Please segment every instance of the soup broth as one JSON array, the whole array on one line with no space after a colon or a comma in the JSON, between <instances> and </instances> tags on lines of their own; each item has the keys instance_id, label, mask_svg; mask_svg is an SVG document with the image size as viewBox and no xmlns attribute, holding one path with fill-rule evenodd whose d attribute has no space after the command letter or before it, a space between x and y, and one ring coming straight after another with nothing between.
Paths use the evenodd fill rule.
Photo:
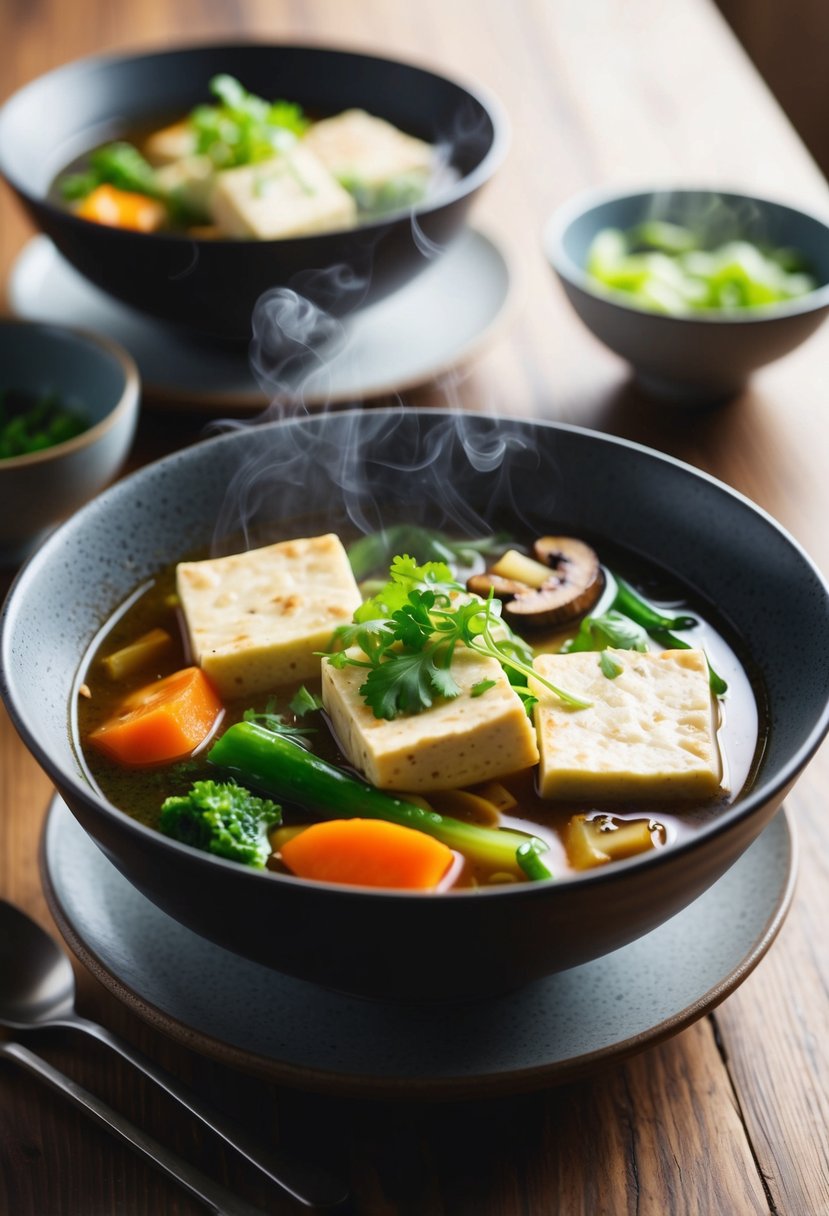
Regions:
<instances>
[{"instance_id":1,"label":"soup broth","mask_svg":"<svg viewBox=\"0 0 829 1216\"><path fill-rule=\"evenodd\" d=\"M692 612L698 623L684 638L704 650L711 666L729 688L715 703L723 775L722 790L712 798L679 801L668 795L628 801L567 801L540 797L535 768L505 776L476 790L487 797L459 808L457 800L439 791L426 794L427 803L440 813L533 835L545 844L544 864L556 879L583 868L573 851L572 823L579 815L609 835L629 824L646 825L651 848L671 847L708 822L749 788L762 753L764 737L763 688L725 626L672 577L601 545L599 557L636 588L656 608L668 614ZM89 779L109 801L150 828L158 828L161 804L171 795L185 795L195 781L223 779L207 758L211 742L250 711L279 713L289 726L313 724L312 751L342 769L352 768L324 713L315 712L300 719L288 708L301 683L312 694L320 694L320 680L295 681L253 697L223 698L224 712L212 736L191 755L172 763L129 768L102 754L90 741L90 735L116 713L126 694L184 668L193 661L176 587L176 566L169 566L135 593L104 627L80 672L74 731ZM172 640L150 663L114 680L104 660L155 630L163 630ZM454 862L438 889L522 881L522 875L498 870L456 853ZM523 633L536 653L556 653L578 632L579 620L566 627ZM282 804L284 831L320 819L300 807L278 799ZM270 870L289 873L277 849L267 863ZM290 531L288 535L314 536L313 527ZM460 576L484 567L479 559Z\"/></svg>"}]
</instances>

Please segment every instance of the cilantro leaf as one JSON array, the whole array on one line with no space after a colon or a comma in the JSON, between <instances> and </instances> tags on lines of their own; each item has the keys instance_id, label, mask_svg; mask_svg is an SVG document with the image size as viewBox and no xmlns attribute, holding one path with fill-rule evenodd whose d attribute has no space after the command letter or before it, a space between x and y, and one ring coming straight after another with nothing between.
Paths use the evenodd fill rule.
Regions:
<instances>
[{"instance_id":1,"label":"cilantro leaf","mask_svg":"<svg viewBox=\"0 0 829 1216\"><path fill-rule=\"evenodd\" d=\"M377 718L392 719L402 713L415 713L430 708L436 696L454 698L461 691L451 672L452 659L458 644L498 660L529 712L537 699L527 683L532 678L572 708L584 708L589 704L561 690L532 670L532 651L500 621L499 608L491 595L486 603L456 582L445 562L428 562L421 565L405 554L392 560L389 582L355 613L354 625L341 627L334 633L333 652L325 656L337 669L352 665L369 669L359 691ZM360 646L364 659L340 648ZM501 637L493 638L492 625L497 624Z\"/></svg>"},{"instance_id":2,"label":"cilantro leaf","mask_svg":"<svg viewBox=\"0 0 829 1216\"><path fill-rule=\"evenodd\" d=\"M406 523L393 525L362 537L348 547L348 556L354 575L358 582L388 566L396 553L412 553L420 562L435 561L471 566L478 555L494 555L503 551L507 539L505 535L494 535L472 539L456 540L434 530L419 525Z\"/></svg>"},{"instance_id":3,"label":"cilantro leaf","mask_svg":"<svg viewBox=\"0 0 829 1216\"><path fill-rule=\"evenodd\" d=\"M313 727L304 727L294 726L287 723L283 714L277 712L277 699L271 696L266 703L265 709L261 711L249 708L244 711L242 717L243 721L257 723L275 733L294 738L297 742L307 746L307 737L316 733Z\"/></svg>"},{"instance_id":4,"label":"cilantro leaf","mask_svg":"<svg viewBox=\"0 0 829 1216\"><path fill-rule=\"evenodd\" d=\"M297 691L289 704L289 710L296 718L301 718L312 712L317 711L323 708L321 697L311 693L303 684Z\"/></svg>"},{"instance_id":5,"label":"cilantro leaf","mask_svg":"<svg viewBox=\"0 0 829 1216\"><path fill-rule=\"evenodd\" d=\"M620 612L612 610L601 616L584 618L575 637L561 649L567 653L603 650L607 647L644 652L648 649L648 636L645 629Z\"/></svg>"},{"instance_id":6,"label":"cilantro leaf","mask_svg":"<svg viewBox=\"0 0 829 1216\"><path fill-rule=\"evenodd\" d=\"M483 679L472 686L470 690L471 697L476 698L482 695L495 685L496 681L492 679Z\"/></svg>"},{"instance_id":7,"label":"cilantro leaf","mask_svg":"<svg viewBox=\"0 0 829 1216\"><path fill-rule=\"evenodd\" d=\"M391 720L403 713L416 713L431 707L435 695L452 698L459 694L460 689L447 669L437 666L433 652L417 652L413 654L396 653L393 658L373 667L359 692L377 717Z\"/></svg>"}]
</instances>

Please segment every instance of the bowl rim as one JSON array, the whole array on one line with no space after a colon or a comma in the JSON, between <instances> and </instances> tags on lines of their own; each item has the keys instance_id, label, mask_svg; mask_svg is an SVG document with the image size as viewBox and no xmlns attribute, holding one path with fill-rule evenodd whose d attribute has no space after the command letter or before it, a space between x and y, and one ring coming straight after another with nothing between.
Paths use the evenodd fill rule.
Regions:
<instances>
[{"instance_id":1,"label":"bowl rim","mask_svg":"<svg viewBox=\"0 0 829 1216\"><path fill-rule=\"evenodd\" d=\"M126 417L137 412L140 399L140 376L134 359L120 344L110 338L92 331L56 323L4 316L0 321L0 331L14 327L20 327L39 334L48 343L52 337L57 336L73 344L91 347L115 360L123 377L123 384L117 401L109 407L103 417L76 436L38 451L0 459L0 478L3 471L31 468L72 454L93 445Z\"/></svg>"},{"instance_id":2,"label":"bowl rim","mask_svg":"<svg viewBox=\"0 0 829 1216\"><path fill-rule=\"evenodd\" d=\"M102 501L131 492L132 485L150 469L173 469L178 461L198 460L200 452L242 441L251 428L236 429L176 451L137 470L104 491L57 528L17 572L0 613L0 696L24 744L60 791L68 789L73 799L87 805L93 813L111 817L135 839L178 852L184 865L222 867L239 882L274 881L312 891L374 899L420 900L424 893L308 880L290 875L254 869L190 847L143 824L113 804L75 772L64 771L41 744L12 699L9 678L11 646L9 623L15 610L18 591L51 557L51 551L60 547L64 532L82 526L86 517L101 509ZM781 799L818 748L829 729L829 697L806 738L770 783L764 784L761 777L744 797L739 797L701 829L665 849L624 859L583 873L564 875L551 882L534 882L467 889L429 892L430 901L509 898L544 899L583 883L612 884L623 874L665 864L693 855L779 795ZM480 414L482 419L549 431L570 433L645 455L675 467L681 474L708 483L713 489L759 517L786 540L813 574L829 609L829 582L793 535L751 499L710 474L668 454L635 441L569 423L518 415ZM366 417L364 409L357 408L266 423L266 429L325 424L326 419L353 421ZM458 410L406 407L405 415L435 421L457 416ZM80 665L74 673L67 712L67 730L71 701L82 683ZM372 409L370 418L400 416L401 408Z\"/></svg>"},{"instance_id":3,"label":"bowl rim","mask_svg":"<svg viewBox=\"0 0 829 1216\"><path fill-rule=\"evenodd\" d=\"M493 129L492 142L480 163L470 172L439 191L437 197L394 209L370 222L291 237L266 240L222 237L209 239L176 232L147 233L131 230L108 228L108 234L127 240L160 240L176 245L266 249L292 243L304 243L354 232L379 234L389 225L405 217L416 219L465 198L491 178L506 156L510 144L511 127L506 109L496 94L479 82L437 70L422 63L314 40L278 42L253 38L228 41L214 38L174 44L150 43L130 52L112 51L77 58L42 73L15 90L0 104L0 174L17 194L29 204L84 230L101 228L97 222L85 219L51 201L47 193L30 191L18 178L8 155L4 155L4 126L9 123L11 110L29 91L61 76L135 61L208 51L242 52L252 50L285 52L310 51L325 55L342 55L407 68L450 84L474 99L488 115Z\"/></svg>"},{"instance_id":4,"label":"bowl rim","mask_svg":"<svg viewBox=\"0 0 829 1216\"><path fill-rule=\"evenodd\" d=\"M709 195L778 208L807 218L824 229L829 244L829 214L820 214L784 198L750 193L735 187L705 183L697 185L664 183L621 188L608 186L590 187L573 195L552 212L542 228L542 243L545 255L552 268L563 282L577 288L593 299L637 315L651 317L656 324L667 325L691 323L712 326L771 323L780 319L807 314L829 306L829 280L806 294L789 301L754 306L727 313L714 309L704 309L681 315L661 313L636 303L623 292L601 287L566 251L564 240L572 224L597 208L608 203L672 195L677 196L693 194Z\"/></svg>"}]
</instances>

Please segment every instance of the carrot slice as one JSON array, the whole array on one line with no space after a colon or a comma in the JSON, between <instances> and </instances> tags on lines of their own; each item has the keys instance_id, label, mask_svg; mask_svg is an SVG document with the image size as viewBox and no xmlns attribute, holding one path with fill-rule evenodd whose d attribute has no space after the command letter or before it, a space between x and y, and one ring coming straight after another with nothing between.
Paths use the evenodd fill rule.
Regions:
<instances>
[{"instance_id":1,"label":"carrot slice","mask_svg":"<svg viewBox=\"0 0 829 1216\"><path fill-rule=\"evenodd\" d=\"M380 887L421 890L434 889L453 862L453 853L445 844L421 832L383 820L353 818L316 823L282 844L281 857L287 867L297 876L317 880Z\"/></svg>"},{"instance_id":2,"label":"carrot slice","mask_svg":"<svg viewBox=\"0 0 829 1216\"><path fill-rule=\"evenodd\" d=\"M121 190L109 184L101 184L85 197L75 211L78 216L104 225L144 232L154 232L164 225L166 218L165 207L156 200L139 193Z\"/></svg>"},{"instance_id":3,"label":"carrot slice","mask_svg":"<svg viewBox=\"0 0 829 1216\"><path fill-rule=\"evenodd\" d=\"M114 715L90 733L89 742L115 760L127 766L141 766L176 760L191 754L210 734L223 707L212 685L200 668L189 667L138 689L125 698Z\"/></svg>"}]
</instances>

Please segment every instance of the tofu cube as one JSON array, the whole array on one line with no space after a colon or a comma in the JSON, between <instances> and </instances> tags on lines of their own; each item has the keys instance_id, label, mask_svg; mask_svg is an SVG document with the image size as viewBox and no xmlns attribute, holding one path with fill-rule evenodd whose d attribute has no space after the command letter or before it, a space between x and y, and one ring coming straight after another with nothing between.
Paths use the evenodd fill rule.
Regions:
<instances>
[{"instance_id":1,"label":"tofu cube","mask_svg":"<svg viewBox=\"0 0 829 1216\"><path fill-rule=\"evenodd\" d=\"M709 798L721 791L722 766L718 747L716 707L710 690L706 655L698 649L643 653L615 649L607 652L622 671L612 680L601 672L598 653L546 654L535 657L534 670L559 687L591 703L588 709L570 710L536 681L530 683L539 700L534 712L540 753L539 792L543 798L572 800L616 800Z\"/></svg>"},{"instance_id":2,"label":"tofu cube","mask_svg":"<svg viewBox=\"0 0 829 1216\"><path fill-rule=\"evenodd\" d=\"M183 158L196 154L196 134L189 121L185 119L153 132L142 141L142 150L145 157L154 168L171 164Z\"/></svg>"},{"instance_id":3,"label":"tofu cube","mask_svg":"<svg viewBox=\"0 0 829 1216\"><path fill-rule=\"evenodd\" d=\"M356 223L357 211L355 201L310 151L300 145L289 151L256 164L222 171L218 175L211 202L213 220L228 236L276 239L350 227Z\"/></svg>"},{"instance_id":4,"label":"tofu cube","mask_svg":"<svg viewBox=\"0 0 829 1216\"><path fill-rule=\"evenodd\" d=\"M415 175L427 180L433 169L434 150L431 144L402 132L390 123L359 109L351 109L333 117L321 120L310 127L303 139L303 146L311 150L338 180L359 182L364 187L377 188L395 179Z\"/></svg>"},{"instance_id":5,"label":"tofu cube","mask_svg":"<svg viewBox=\"0 0 829 1216\"><path fill-rule=\"evenodd\" d=\"M364 668L350 667L339 669L322 660L322 699L343 752L370 783L382 789L423 793L460 787L503 776L534 765L539 760L534 731L522 703L497 660L460 647L455 651L451 671L462 692L456 698L436 701L430 709L391 720L377 719L358 691L367 676ZM494 685L475 698L470 694L473 687L483 680L494 680Z\"/></svg>"},{"instance_id":6,"label":"tofu cube","mask_svg":"<svg viewBox=\"0 0 829 1216\"><path fill-rule=\"evenodd\" d=\"M279 686L319 676L321 659L314 653L329 648L334 628L349 621L362 600L344 549L336 534L287 541L227 557L178 564L177 587L188 630L194 661L200 664L224 698L236 698L270 691Z\"/></svg>"},{"instance_id":7,"label":"tofu cube","mask_svg":"<svg viewBox=\"0 0 829 1216\"><path fill-rule=\"evenodd\" d=\"M189 211L200 217L208 217L211 212L211 198L217 175L212 161L208 156L192 155L181 159L158 169L156 175L157 182L161 189L178 201Z\"/></svg>"}]
</instances>

